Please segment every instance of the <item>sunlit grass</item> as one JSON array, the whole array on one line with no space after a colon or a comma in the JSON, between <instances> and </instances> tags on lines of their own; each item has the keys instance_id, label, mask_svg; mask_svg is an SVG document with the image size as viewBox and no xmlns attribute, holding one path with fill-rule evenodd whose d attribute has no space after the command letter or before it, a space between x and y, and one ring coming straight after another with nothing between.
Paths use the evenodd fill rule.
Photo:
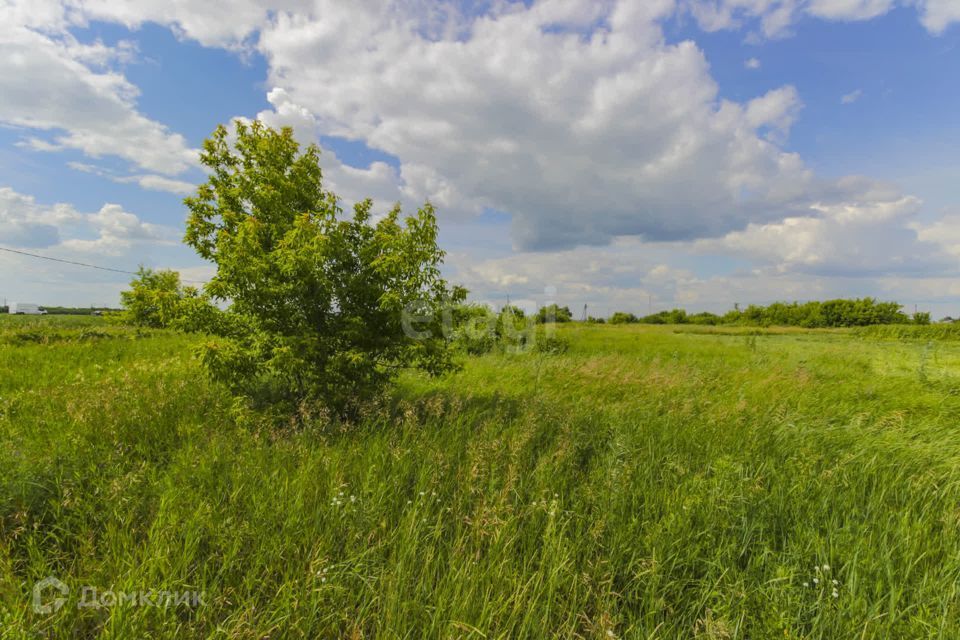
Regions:
<instances>
[{"instance_id":1,"label":"sunlit grass","mask_svg":"<svg viewBox=\"0 0 960 640\"><path fill-rule=\"evenodd\" d=\"M404 377L394 397L347 430L311 414L296 433L234 402L203 377L191 354L196 338L164 332L145 334L89 319L72 327L46 317L0 327L0 623L8 637L292 637L881 638L958 637L960 614L960 345L867 340L843 331L678 332L676 327L564 326L572 347L563 356L501 354L469 359L461 373L437 380L415 375ZM82 585L122 591L203 591L202 606L77 608ZM73 589L67 605L50 615L33 613L29 599L34 581L56 575ZM25 330L58 336L46 341L10 337Z\"/></svg>"}]
</instances>

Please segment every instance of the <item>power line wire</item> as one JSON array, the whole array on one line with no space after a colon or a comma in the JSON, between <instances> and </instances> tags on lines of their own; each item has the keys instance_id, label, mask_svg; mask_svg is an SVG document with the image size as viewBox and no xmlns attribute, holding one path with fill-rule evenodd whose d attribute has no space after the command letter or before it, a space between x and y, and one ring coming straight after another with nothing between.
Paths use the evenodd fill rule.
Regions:
<instances>
[{"instance_id":1,"label":"power line wire","mask_svg":"<svg viewBox=\"0 0 960 640\"><path fill-rule=\"evenodd\" d=\"M11 253L62 263L96 269L104 271L134 275L138 275L138 272L100 266L92 264L52 257L4 247L0 247L0 251L5 251ZM193 284L205 284L204 282L187 280L181 280L181 282Z\"/></svg>"}]
</instances>

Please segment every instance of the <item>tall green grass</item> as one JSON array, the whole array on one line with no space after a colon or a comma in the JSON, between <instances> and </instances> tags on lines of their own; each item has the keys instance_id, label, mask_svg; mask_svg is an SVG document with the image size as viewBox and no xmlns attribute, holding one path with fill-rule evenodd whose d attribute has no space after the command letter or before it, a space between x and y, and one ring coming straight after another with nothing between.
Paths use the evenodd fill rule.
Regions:
<instances>
[{"instance_id":1,"label":"tall green grass","mask_svg":"<svg viewBox=\"0 0 960 640\"><path fill-rule=\"evenodd\" d=\"M354 426L338 425L306 409L295 431L232 400L203 377L191 354L199 338L158 331L148 335L95 325L108 336L86 340L0 341L0 620L5 637L88 637L685 638L954 638L960 636L960 429L960 347L871 342L844 333L677 334L672 327L562 327L571 345L565 354L493 354L466 360L463 372L438 380L408 374L393 395ZM77 608L83 585L121 591L203 591L201 606ZM36 614L29 605L32 585L52 574L72 588L68 604L53 614ZM80 332L44 318L52 333Z\"/></svg>"},{"instance_id":2,"label":"tall green grass","mask_svg":"<svg viewBox=\"0 0 960 640\"><path fill-rule=\"evenodd\" d=\"M960 323L951 323L947 324L919 325L878 325L859 328L855 330L856 335L866 338L901 340L960 340Z\"/></svg>"}]
</instances>

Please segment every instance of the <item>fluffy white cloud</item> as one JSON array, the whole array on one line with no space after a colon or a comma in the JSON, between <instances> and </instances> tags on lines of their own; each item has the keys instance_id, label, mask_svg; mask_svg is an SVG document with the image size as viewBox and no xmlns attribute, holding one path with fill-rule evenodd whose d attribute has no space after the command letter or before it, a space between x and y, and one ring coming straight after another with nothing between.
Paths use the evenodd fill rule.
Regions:
<instances>
[{"instance_id":1,"label":"fluffy white cloud","mask_svg":"<svg viewBox=\"0 0 960 640\"><path fill-rule=\"evenodd\" d=\"M918 222L911 223L910 227L917 232L918 238L922 241L939 245L950 254L956 258L960 258L960 212L948 213L935 221L926 223Z\"/></svg>"},{"instance_id":2,"label":"fluffy white cloud","mask_svg":"<svg viewBox=\"0 0 960 640\"><path fill-rule=\"evenodd\" d=\"M956 262L932 231L936 226L927 228L925 233L918 233L915 220L922 203L915 197L901 195L893 188L875 184L859 186L863 199L832 204L814 204L808 216L789 217L777 223L751 224L744 230L731 233L720 239L699 241L695 247L702 252L724 253L750 259L754 264L771 267L779 273L805 273L846 276L869 276L899 274L929 275L957 270Z\"/></svg>"},{"instance_id":3,"label":"fluffy white cloud","mask_svg":"<svg viewBox=\"0 0 960 640\"><path fill-rule=\"evenodd\" d=\"M77 149L92 157L118 156L145 170L165 174L178 174L196 162L196 153L188 147L183 137L139 113L134 102L139 90L109 64L129 59L136 47L125 41L112 48L99 42L80 44L65 28L72 15L61 7L59 11L45 3L38 3L36 16L27 10L31 5L14 2L0 7L0 46L5 54L0 59L0 123L29 130L52 132L52 141L31 137L25 144L37 150Z\"/></svg>"},{"instance_id":4,"label":"fluffy white cloud","mask_svg":"<svg viewBox=\"0 0 960 640\"><path fill-rule=\"evenodd\" d=\"M921 220L922 203L916 197L904 196L892 186L861 178L847 178L836 184L832 203L814 203L803 216L794 216L778 222L754 224L720 238L685 242L648 243L636 238L622 238L605 247L582 247L552 252L520 252L497 258L484 257L488 248L458 247L450 256L454 278L466 284L479 297L502 303L506 296L543 301L545 287L556 291L555 299L578 310L586 303L599 314L619 310L643 312L679 306L717 311L727 310L735 303L767 303L777 300L803 300L854 295L874 295L956 315L957 285L941 286L960 273L960 215L947 215L930 223ZM699 263L699 275L688 267Z\"/></svg>"},{"instance_id":5,"label":"fluffy white cloud","mask_svg":"<svg viewBox=\"0 0 960 640\"><path fill-rule=\"evenodd\" d=\"M718 312L729 310L736 301L743 304L870 295L920 306L943 314L957 315L956 299L960 292L956 277L960 270L960 216L915 231L911 219L918 203L905 199L824 211L821 218L792 218L778 224L754 226L719 240L647 244L637 239L621 239L606 247L584 247L554 252L523 252L495 259L454 251L448 261L457 267L451 276L471 289L474 298L501 305L505 300L559 301L579 313L586 303L594 316L621 310L642 313L677 307ZM682 265L699 260L702 274ZM730 269L730 259L743 266Z\"/></svg>"},{"instance_id":6,"label":"fluffy white cloud","mask_svg":"<svg viewBox=\"0 0 960 640\"><path fill-rule=\"evenodd\" d=\"M66 164L75 170L99 176L121 184L136 184L143 188L148 190L168 192L180 195L187 195L195 191L196 185L192 183L154 174L120 175L101 167L87 163L71 161Z\"/></svg>"},{"instance_id":7,"label":"fluffy white cloud","mask_svg":"<svg viewBox=\"0 0 960 640\"><path fill-rule=\"evenodd\" d=\"M710 31L750 27L756 22L758 35L768 38L781 37L788 34L792 26L804 16L837 21L859 21L872 19L885 14L899 6L915 7L919 11L921 23L932 33L940 34L953 23L960 22L960 5L954 0L683 0L683 5L703 29Z\"/></svg>"},{"instance_id":8,"label":"fluffy white cloud","mask_svg":"<svg viewBox=\"0 0 960 640\"><path fill-rule=\"evenodd\" d=\"M404 194L412 200L426 198L469 211L491 208L512 213L514 238L519 248L546 248L605 243L620 235L639 235L660 240L720 234L755 220L777 219L799 206L812 177L798 157L783 151L776 143L786 135L800 102L794 89L784 86L743 105L721 100L703 54L692 42L666 43L657 19L672 11L672 4L590 4L547 0L529 8L513 5L499 13L476 17L449 39L426 37L417 16L385 15L371 6L319 3L315 17L282 13L263 31L259 45L270 62L271 82L307 114L321 133L358 139L400 158ZM589 32L600 18L610 27Z\"/></svg>"},{"instance_id":9,"label":"fluffy white cloud","mask_svg":"<svg viewBox=\"0 0 960 640\"><path fill-rule=\"evenodd\" d=\"M32 196L19 193L8 187L1 187L0 192L0 231L7 246L26 248L40 248L57 247L73 252L103 255L118 255L139 243L166 244L179 242L181 232L173 228L144 222L135 215L124 210L120 205L106 203L95 213L81 213L69 204L40 205Z\"/></svg>"},{"instance_id":10,"label":"fluffy white cloud","mask_svg":"<svg viewBox=\"0 0 960 640\"><path fill-rule=\"evenodd\" d=\"M394 167L379 161L371 163L368 168L353 167L342 163L332 150L321 148L321 161L325 186L335 192L349 205L367 198L372 198L375 202L377 212L383 212L401 199L408 207L416 205L403 197L401 179ZM257 113L257 119L274 128L290 126L301 145L318 144L318 124L315 117L310 111L293 101L287 91L281 88L273 88L266 96L273 109Z\"/></svg>"},{"instance_id":11,"label":"fluffy white cloud","mask_svg":"<svg viewBox=\"0 0 960 640\"><path fill-rule=\"evenodd\" d=\"M39 150L78 149L91 156L120 156L138 167L129 175L103 174L110 179L182 193L191 185L171 177L195 163L195 154L180 137L136 111L137 91L116 68L136 52L131 44L78 43L66 29L96 19L135 27L150 21L170 26L178 35L212 46L261 51L269 65L270 109L256 116L273 125L292 124L304 142L331 135L359 141L398 158L398 168L378 161L365 168L350 167L327 150L322 159L328 184L350 201L371 195L383 206L398 200L410 207L430 198L445 216L464 218L490 208L512 217L516 253L507 257L450 252L457 276L478 292L537 292L552 284L575 299L642 311L644 299L659 305L728 306L732 295L743 301L823 295L848 276L880 289L902 275L943 269L952 248L934 239L947 220L921 227L915 222L916 200L864 180L819 180L797 155L782 147L801 108L801 97L788 85L741 102L722 100L703 53L693 41L667 42L660 22L681 9L707 30L742 28L766 37L784 36L804 15L829 20L867 20L898 5L894 0L662 0L648 2L565 0L483 3L483 15L468 15L459 3L304 0L268 4L255 0L200 4L186 1L39 0L34 3L12 2L0 9L0 43L7 54L0 62L0 122L28 129L23 143ZM3 232L33 243L89 251L148 240L156 232L113 204L94 214L31 205L38 215L3 218ZM960 9L953 0L901 0L916 7L925 28L938 34L960 19ZM723 276L699 277L682 263L707 254L751 259L756 268ZM52 212L77 217L50 223Z\"/></svg>"},{"instance_id":12,"label":"fluffy white cloud","mask_svg":"<svg viewBox=\"0 0 960 640\"><path fill-rule=\"evenodd\" d=\"M921 21L926 28L931 32L937 34L943 33L949 26L955 23L960 23L960 3L955 0L918 0L917 4L920 8L921 12Z\"/></svg>"},{"instance_id":13,"label":"fluffy white cloud","mask_svg":"<svg viewBox=\"0 0 960 640\"><path fill-rule=\"evenodd\" d=\"M207 46L241 47L267 19L271 11L301 10L309 11L311 2L294 0L273 0L269 2L261 2L245 0L211 0L200 2L193 0L129 0L122 2L111 0L66 0L65 3L76 21L97 20L122 24L131 29L137 28L148 21L169 26L181 37L193 39Z\"/></svg>"},{"instance_id":14,"label":"fluffy white cloud","mask_svg":"<svg viewBox=\"0 0 960 640\"><path fill-rule=\"evenodd\" d=\"M0 238L3 246L55 258L76 261L124 271L134 271L139 263L156 268L177 268L185 280L202 283L210 279L211 267L199 265L192 251L180 243L183 230L146 222L116 204L107 203L95 212L83 212L68 204L41 205L34 197L0 186ZM51 261L0 251L0 296L6 300L26 301L50 305L117 306L120 291L129 288L130 275Z\"/></svg>"},{"instance_id":15,"label":"fluffy white cloud","mask_svg":"<svg viewBox=\"0 0 960 640\"><path fill-rule=\"evenodd\" d=\"M50 246L60 242L59 225L75 218L75 212L66 205L57 205L44 209L37 207L32 197L22 195L8 188L0 188L0 233L5 243L18 247L29 248Z\"/></svg>"}]
</instances>

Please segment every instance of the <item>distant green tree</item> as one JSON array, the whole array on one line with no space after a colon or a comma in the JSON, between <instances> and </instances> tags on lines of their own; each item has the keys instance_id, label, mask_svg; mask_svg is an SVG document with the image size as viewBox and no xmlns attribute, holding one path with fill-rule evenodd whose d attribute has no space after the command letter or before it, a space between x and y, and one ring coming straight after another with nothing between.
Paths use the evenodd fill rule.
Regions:
<instances>
[{"instance_id":1,"label":"distant green tree","mask_svg":"<svg viewBox=\"0 0 960 640\"><path fill-rule=\"evenodd\" d=\"M715 314L708 312L702 312L700 313L694 314L687 316L687 321L692 324L705 325L716 325L720 323L720 317Z\"/></svg>"},{"instance_id":2,"label":"distant green tree","mask_svg":"<svg viewBox=\"0 0 960 640\"><path fill-rule=\"evenodd\" d=\"M618 312L613 313L609 320L609 324L625 324L638 322L638 318L632 313L618 311Z\"/></svg>"},{"instance_id":3,"label":"distant green tree","mask_svg":"<svg viewBox=\"0 0 960 640\"><path fill-rule=\"evenodd\" d=\"M414 367L435 374L452 369L451 351L442 330L442 307L462 301L466 290L449 287L439 272L444 253L437 245L437 225L433 207L428 204L402 222L399 205L375 222L370 199L356 204L351 215L344 215L337 196L324 188L316 145L301 150L289 127L277 131L257 122L248 125L237 121L233 138L222 125L204 143L200 161L210 170L210 177L185 203L190 211L185 240L202 257L216 264L217 272L204 289L214 299L228 305L226 311L203 309L197 327L215 336L202 349L202 362L211 375L239 394L262 393L277 400L319 400L339 414L352 414L366 400L378 395L403 367Z\"/></svg>"},{"instance_id":4,"label":"distant green tree","mask_svg":"<svg viewBox=\"0 0 960 640\"><path fill-rule=\"evenodd\" d=\"M682 309L674 309L667 311L662 311L639 318L637 322L648 324L687 324L689 321L686 311Z\"/></svg>"},{"instance_id":5,"label":"distant green tree","mask_svg":"<svg viewBox=\"0 0 960 640\"><path fill-rule=\"evenodd\" d=\"M910 318L900 310L901 304L894 302L879 302L872 298L840 299L799 303L775 302L766 306L751 304L744 308L737 307L721 316L706 312L691 314L682 309L657 312L634 320L646 324L718 324L756 326L797 326L814 328L833 327L850 327L880 324L895 324L911 322ZM633 314L625 314L617 322L630 322L629 317ZM920 323L924 317L921 313L913 322Z\"/></svg>"},{"instance_id":6,"label":"distant green tree","mask_svg":"<svg viewBox=\"0 0 960 640\"><path fill-rule=\"evenodd\" d=\"M537 322L541 324L551 322L565 323L572 321L572 313L568 306L559 306L556 304L552 304L540 308L537 315Z\"/></svg>"},{"instance_id":7,"label":"distant green tree","mask_svg":"<svg viewBox=\"0 0 960 640\"><path fill-rule=\"evenodd\" d=\"M927 325L931 324L931 314L928 312L915 312L912 317L913 324L923 325Z\"/></svg>"},{"instance_id":8,"label":"distant green tree","mask_svg":"<svg viewBox=\"0 0 960 640\"><path fill-rule=\"evenodd\" d=\"M181 285L179 272L169 270L154 270L141 266L138 270L136 277L131 281L129 290L121 292L121 303L124 309L120 319L132 325L159 328L169 327L183 315L185 299L201 299L197 288Z\"/></svg>"},{"instance_id":9,"label":"distant green tree","mask_svg":"<svg viewBox=\"0 0 960 640\"><path fill-rule=\"evenodd\" d=\"M725 324L737 324L753 326L798 326L814 328L867 326L865 325L907 323L910 319L900 310L901 304L894 302L880 302L868 297L860 299L837 299L822 301L783 303L778 301L767 306L750 305L744 309L735 309L722 317L721 322Z\"/></svg>"}]
</instances>

